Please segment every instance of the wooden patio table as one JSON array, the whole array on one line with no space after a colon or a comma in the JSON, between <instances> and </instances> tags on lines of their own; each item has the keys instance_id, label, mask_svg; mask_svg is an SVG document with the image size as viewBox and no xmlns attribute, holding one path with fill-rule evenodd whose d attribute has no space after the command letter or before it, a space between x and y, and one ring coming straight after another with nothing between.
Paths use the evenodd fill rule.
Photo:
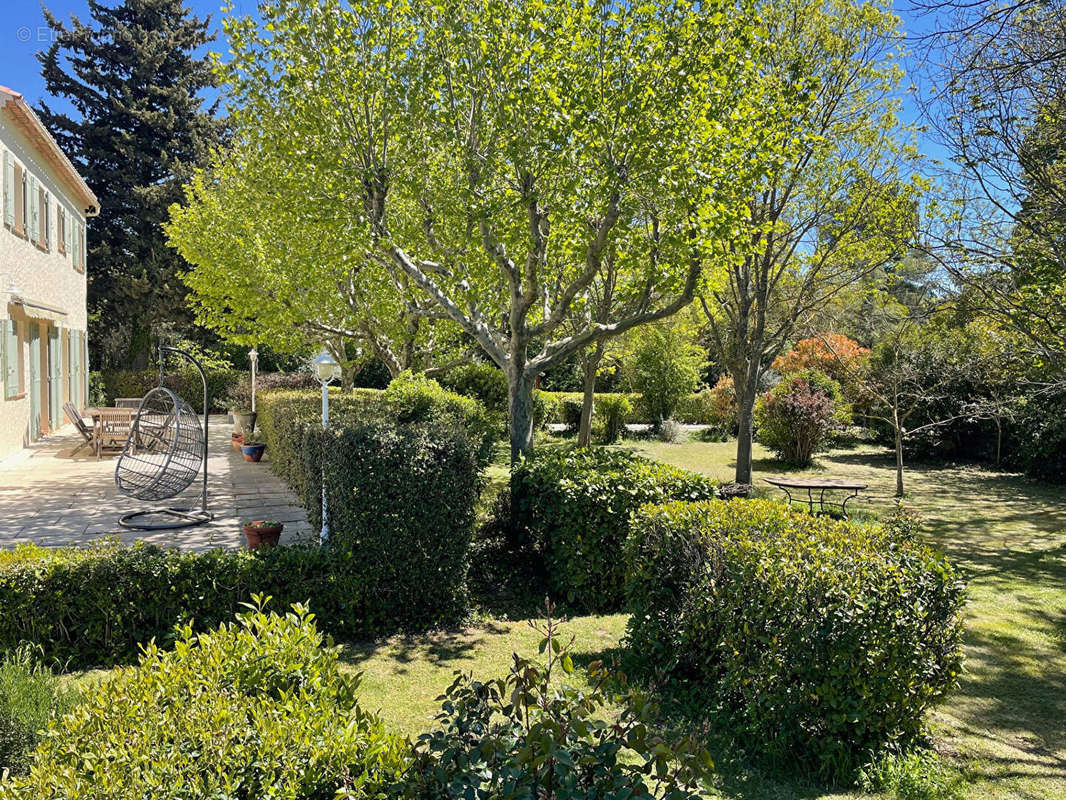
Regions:
<instances>
[{"instance_id":1,"label":"wooden patio table","mask_svg":"<svg viewBox=\"0 0 1066 800\"><path fill-rule=\"evenodd\" d=\"M840 503L828 502L829 506L839 506L843 517L847 518L846 506L848 501L858 496L859 492L868 488L868 484L838 479L764 478L766 482L780 489L785 492L789 504L793 503L792 490L806 490L808 497L808 503L809 511L813 514L815 502L813 492L819 491L818 505L821 512L825 511L826 502L825 495L826 491L846 491L851 493Z\"/></svg>"},{"instance_id":2,"label":"wooden patio table","mask_svg":"<svg viewBox=\"0 0 1066 800\"><path fill-rule=\"evenodd\" d=\"M123 437L123 442L128 434L134 417L138 414L138 409L134 408L94 407L89 407L84 410L84 415L93 418L93 429L94 447L98 460L101 456L104 439L109 438L115 440L115 436L106 436L105 423L109 424L117 422L125 425L125 433Z\"/></svg>"}]
</instances>

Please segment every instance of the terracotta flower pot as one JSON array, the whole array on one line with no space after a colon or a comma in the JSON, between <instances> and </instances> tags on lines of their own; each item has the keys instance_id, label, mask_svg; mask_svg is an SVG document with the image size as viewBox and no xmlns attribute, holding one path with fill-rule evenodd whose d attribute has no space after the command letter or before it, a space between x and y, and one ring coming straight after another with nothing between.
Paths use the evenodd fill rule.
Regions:
<instances>
[{"instance_id":1,"label":"terracotta flower pot","mask_svg":"<svg viewBox=\"0 0 1066 800\"><path fill-rule=\"evenodd\" d=\"M243 444L243 435L239 433L234 433L231 435L231 439L233 450L240 452L241 448Z\"/></svg>"},{"instance_id":2,"label":"terracotta flower pot","mask_svg":"<svg viewBox=\"0 0 1066 800\"><path fill-rule=\"evenodd\" d=\"M277 546L284 527L281 523L269 526L253 523L242 526L245 535L248 549L257 549Z\"/></svg>"},{"instance_id":3,"label":"terracotta flower pot","mask_svg":"<svg viewBox=\"0 0 1066 800\"><path fill-rule=\"evenodd\" d=\"M263 455L266 445L261 443L245 443L241 445L241 451L246 461L251 462L259 462Z\"/></svg>"}]
</instances>

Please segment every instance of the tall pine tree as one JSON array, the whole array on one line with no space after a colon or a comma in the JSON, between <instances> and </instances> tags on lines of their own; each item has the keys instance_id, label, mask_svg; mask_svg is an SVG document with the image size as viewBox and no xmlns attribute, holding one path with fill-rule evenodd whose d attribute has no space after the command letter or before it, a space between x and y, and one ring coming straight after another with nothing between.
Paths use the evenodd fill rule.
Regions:
<instances>
[{"instance_id":1,"label":"tall pine tree","mask_svg":"<svg viewBox=\"0 0 1066 800\"><path fill-rule=\"evenodd\" d=\"M93 363L99 368L145 366L154 334L176 330L188 334L194 324L184 301L186 289L177 275L188 266L166 243L161 227L171 203L181 200L181 186L192 170L217 143L222 129L213 104L207 107L204 92L216 85L209 58L197 52L214 37L208 33L209 20L196 18L181 0L124 0L115 6L89 0L90 23L72 17L69 26L44 10L54 38L48 50L38 54L48 94L69 101L73 113L58 112L42 101L36 110L101 201L100 216L88 227L88 296Z\"/></svg>"}]
</instances>

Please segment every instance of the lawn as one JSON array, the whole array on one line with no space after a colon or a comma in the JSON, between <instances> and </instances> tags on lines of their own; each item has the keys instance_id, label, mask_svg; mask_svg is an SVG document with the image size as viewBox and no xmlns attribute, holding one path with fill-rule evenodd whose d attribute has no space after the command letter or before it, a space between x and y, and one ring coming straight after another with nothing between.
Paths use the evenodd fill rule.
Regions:
<instances>
[{"instance_id":1,"label":"lawn","mask_svg":"<svg viewBox=\"0 0 1066 800\"><path fill-rule=\"evenodd\" d=\"M907 469L905 503L920 510L927 518L929 539L966 570L970 587L965 646L967 665L961 687L933 717L934 746L966 777L968 798L1066 798L1066 489L1035 483L1016 475L994 472L967 465L920 466ZM364 673L365 705L379 710L388 723L409 734L422 730L437 708L434 698L450 683L457 668L484 678L506 670L512 650L534 653L537 637L523 622L486 621L461 631L414 637L397 637L348 649L346 660ZM894 507L892 454L871 445L825 453L808 473L863 479L871 489L848 507L859 516L876 516ZM648 456L726 480L732 479L734 443L640 441L629 445ZM718 754L723 776L720 789L727 798L854 797L730 765ZM567 623L580 653L602 653L616 646L624 632L625 616L579 617ZM755 469L757 476L782 471L757 445ZM503 470L493 470L494 483L502 482Z\"/></svg>"}]
</instances>

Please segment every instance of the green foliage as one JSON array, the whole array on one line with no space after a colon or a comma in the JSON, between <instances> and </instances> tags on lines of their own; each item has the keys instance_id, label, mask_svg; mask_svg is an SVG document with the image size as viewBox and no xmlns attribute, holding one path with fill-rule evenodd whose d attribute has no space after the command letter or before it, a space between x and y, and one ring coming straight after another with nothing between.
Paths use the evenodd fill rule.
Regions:
<instances>
[{"instance_id":1,"label":"green foliage","mask_svg":"<svg viewBox=\"0 0 1066 800\"><path fill-rule=\"evenodd\" d=\"M561 420L569 433L575 434L579 431L583 407L583 397L573 397L567 396L562 399L560 403L560 412Z\"/></svg>"},{"instance_id":2,"label":"green foliage","mask_svg":"<svg viewBox=\"0 0 1066 800\"><path fill-rule=\"evenodd\" d=\"M384 409L386 416L401 424L427 423L432 422L463 428L477 447L479 464L483 467L488 465L497 436L497 420L486 412L485 408L475 399L444 390L438 382L423 375L404 372L392 380L383 395Z\"/></svg>"},{"instance_id":3,"label":"green foliage","mask_svg":"<svg viewBox=\"0 0 1066 800\"><path fill-rule=\"evenodd\" d=\"M139 0L89 6L87 16L68 22L46 11L50 45L39 55L47 96L59 100L56 110L42 101L36 112L98 197L100 214L84 229L87 233L89 337L92 364L107 369L126 366L148 350L150 333L166 326L187 329L191 322L179 274L187 265L165 245L161 227L169 205L181 196L181 184L218 142L224 123L203 100L218 85L205 45L214 38L207 21L194 15L186 4L172 0Z\"/></svg>"},{"instance_id":4,"label":"green foliage","mask_svg":"<svg viewBox=\"0 0 1066 800\"><path fill-rule=\"evenodd\" d=\"M945 764L937 754L928 750L915 749L902 754L884 754L862 768L859 775L859 785L865 792L890 792L899 800L962 800L965 796L965 785L960 775Z\"/></svg>"},{"instance_id":5,"label":"green foliage","mask_svg":"<svg viewBox=\"0 0 1066 800\"><path fill-rule=\"evenodd\" d=\"M544 557L551 590L582 610L613 610L622 607L625 572L623 545L630 531L630 514L646 503L714 498L716 484L706 477L637 456L627 451L594 448L547 451L517 465L512 472L512 520L521 542Z\"/></svg>"},{"instance_id":6,"label":"green foliage","mask_svg":"<svg viewBox=\"0 0 1066 800\"><path fill-rule=\"evenodd\" d=\"M558 419L561 407L561 399L553 393L535 390L533 394L533 430L542 432L551 423Z\"/></svg>"},{"instance_id":7,"label":"green foliage","mask_svg":"<svg viewBox=\"0 0 1066 800\"><path fill-rule=\"evenodd\" d=\"M1066 385L1056 393L1035 394L1025 400L1011 426L1012 451L1009 460L1032 476L1059 483L1066 482Z\"/></svg>"},{"instance_id":8,"label":"green foliage","mask_svg":"<svg viewBox=\"0 0 1066 800\"><path fill-rule=\"evenodd\" d=\"M496 434L483 408L474 400L445 392L435 382L415 376L396 379L385 392L366 390L350 395L337 395L336 414L332 394L329 431L321 431L319 392L282 391L264 394L259 405L260 424L271 455L271 468L288 484L306 508L312 525L320 527L322 480L325 475L330 518L330 541L341 572L359 591L348 600L352 614L369 631L421 626L455 619L465 607L469 547L482 480L481 474Z\"/></svg>"},{"instance_id":9,"label":"green foliage","mask_svg":"<svg viewBox=\"0 0 1066 800\"><path fill-rule=\"evenodd\" d=\"M88 690L84 701L51 727L37 750L28 776L7 783L4 796L28 800L47 797L69 800L139 800L146 797L174 800L269 797L281 800L321 800L335 797L362 798L378 796L384 786L392 784L407 764L406 744L386 734L377 717L362 710L356 702L358 679L339 670L337 649L319 633L307 608L299 605L283 617L265 613L261 602L234 621L197 635L189 625L180 628L171 653L149 643L137 666L121 669L106 681Z\"/></svg>"},{"instance_id":10,"label":"green foliage","mask_svg":"<svg viewBox=\"0 0 1066 800\"><path fill-rule=\"evenodd\" d=\"M149 391L159 385L159 370L146 369L142 370L122 370L104 373L103 378L106 403L110 405L116 397L142 397ZM250 374L245 371L229 369L210 370L205 370L208 386L208 396L212 411L227 411L226 399L239 383L249 384L248 395L250 408ZM188 401L198 413L202 413L203 384L199 372L189 367L165 373L163 377L163 386L170 389Z\"/></svg>"},{"instance_id":11,"label":"green foliage","mask_svg":"<svg viewBox=\"0 0 1066 800\"><path fill-rule=\"evenodd\" d=\"M10 650L0 661L0 775L5 769L14 774L23 773L29 764L29 754L39 740L39 733L54 715L61 715L74 703L74 695L60 688L57 676L41 664L34 650L26 646Z\"/></svg>"},{"instance_id":12,"label":"green foliage","mask_svg":"<svg viewBox=\"0 0 1066 800\"><path fill-rule=\"evenodd\" d=\"M565 681L575 671L570 643L561 638L550 615L545 625L531 624L542 637L539 648L543 661L515 655L508 675L485 683L461 672L443 696L437 729L418 738L409 794L427 800L496 800L547 797L563 800L586 800L591 797L624 798L631 800L696 800L702 796L714 765L705 749L691 738L669 742L656 733L656 707L640 692L627 688L620 694L609 690L612 677L598 661L588 665L592 686L586 690L575 689ZM611 704L622 707L617 720L611 712Z\"/></svg>"},{"instance_id":13,"label":"green foliage","mask_svg":"<svg viewBox=\"0 0 1066 800\"><path fill-rule=\"evenodd\" d=\"M810 464L815 453L826 447L833 432L850 422L850 411L844 400L839 384L822 373L809 370L790 375L759 399L755 409L755 419L758 439L764 446L775 451L780 459L791 465L806 466Z\"/></svg>"},{"instance_id":14,"label":"green foliage","mask_svg":"<svg viewBox=\"0 0 1066 800\"><path fill-rule=\"evenodd\" d=\"M643 402L652 423L657 426L666 420L673 418L682 399L694 392L701 383L701 373L706 361L706 353L695 343L685 325L651 325L640 331L631 357L625 365L628 378L634 389L642 395Z\"/></svg>"},{"instance_id":15,"label":"green foliage","mask_svg":"<svg viewBox=\"0 0 1066 800\"><path fill-rule=\"evenodd\" d=\"M353 636L369 632L360 614L361 586L329 549L312 546L281 547L254 551L211 551L200 553L164 549L149 545L121 546L115 541L84 548L19 547L15 556L0 563L0 599L6 612L0 616L0 649L9 649L28 641L39 648L44 659L82 668L126 662L136 658L141 644L155 638L167 642L175 625L189 623L201 629L230 618L256 592L270 593L284 603L309 602L324 626L335 633Z\"/></svg>"},{"instance_id":16,"label":"green foliage","mask_svg":"<svg viewBox=\"0 0 1066 800\"><path fill-rule=\"evenodd\" d=\"M438 382L447 389L461 395L475 398L487 409L493 412L506 412L508 405L508 388L506 376L499 368L491 364L467 364L448 371L437 378Z\"/></svg>"},{"instance_id":17,"label":"green foliage","mask_svg":"<svg viewBox=\"0 0 1066 800\"><path fill-rule=\"evenodd\" d=\"M713 713L754 757L798 767L832 780L849 780L872 753L905 747L921 735L926 711L956 685L961 665L963 584L956 569L926 546L880 526L863 526L808 515L769 500L676 503L644 508L636 515L627 544L627 597L633 614L629 628L629 652L638 667L658 677L665 693L693 714Z\"/></svg>"},{"instance_id":18,"label":"green foliage","mask_svg":"<svg viewBox=\"0 0 1066 800\"><path fill-rule=\"evenodd\" d=\"M596 408L596 424L598 437L603 444L613 444L624 436L626 421L632 413L633 407L629 400L623 395L603 395L598 398Z\"/></svg>"}]
</instances>

